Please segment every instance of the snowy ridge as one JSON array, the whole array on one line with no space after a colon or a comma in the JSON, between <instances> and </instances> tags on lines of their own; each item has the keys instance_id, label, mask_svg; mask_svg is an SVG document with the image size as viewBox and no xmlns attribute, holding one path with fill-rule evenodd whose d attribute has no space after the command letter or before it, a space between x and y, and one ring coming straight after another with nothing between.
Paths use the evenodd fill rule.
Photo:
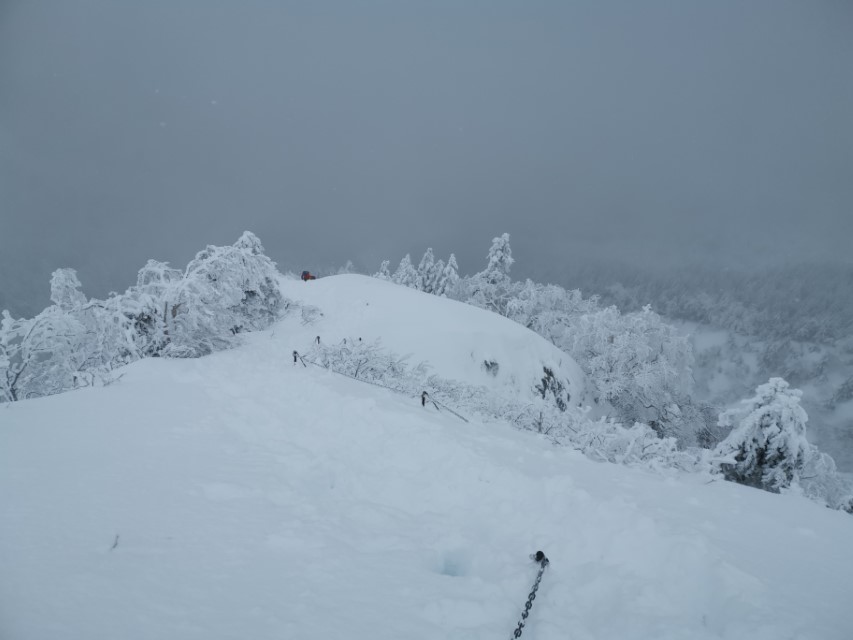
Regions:
<instances>
[{"instance_id":1,"label":"snowy ridge","mask_svg":"<svg viewBox=\"0 0 853 640\"><path fill-rule=\"evenodd\" d=\"M295 317L284 321L285 329L307 346L317 334L326 342L339 342L345 339L381 340L383 346L403 355L409 355L411 363L427 362L431 372L443 377L505 393L531 397L535 385L541 381L544 366L552 369L565 384L575 406L584 406L589 403L582 371L572 358L538 335L499 315L455 301L431 295L374 278L353 274L345 274L307 282L282 278L281 288L285 296L302 304L316 306L322 313L308 328ZM496 363L490 369L485 363Z\"/></svg>"},{"instance_id":2,"label":"snowy ridge","mask_svg":"<svg viewBox=\"0 0 853 640\"><path fill-rule=\"evenodd\" d=\"M429 361L442 376L523 390L526 359L512 351L516 326L472 308L356 276L286 284L288 296L324 310L317 323L303 325L297 313L267 331L246 335L243 347L193 360L146 359L129 365L118 384L5 405L0 413L0 638L13 640L297 638L413 639L510 637L537 569L526 555L542 548L551 559L523 637L532 640L672 639L847 640L853 627L852 518L792 495L776 495L694 475L663 475L588 460L543 438L499 424L468 423L422 408L418 401L311 367L293 366L291 353L319 334L323 340L380 337L389 348ZM493 378L475 365L481 356L512 364L515 378ZM520 350L532 367L550 354L533 339ZM387 304L421 319L415 331L388 313ZM465 346L478 340L473 360Z\"/></svg>"}]
</instances>

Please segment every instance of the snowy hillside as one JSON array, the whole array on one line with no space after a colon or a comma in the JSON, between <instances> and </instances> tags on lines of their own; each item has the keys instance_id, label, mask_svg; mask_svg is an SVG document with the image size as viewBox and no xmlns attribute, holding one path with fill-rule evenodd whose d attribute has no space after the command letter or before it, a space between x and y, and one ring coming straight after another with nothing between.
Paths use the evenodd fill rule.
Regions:
<instances>
[{"instance_id":1,"label":"snowy hillside","mask_svg":"<svg viewBox=\"0 0 853 640\"><path fill-rule=\"evenodd\" d=\"M116 384L0 406L0 638L12 640L299 638L410 639L511 637L538 568L527 556L540 548L551 558L522 637L532 640L654 639L848 640L853 632L853 518L792 495L776 495L694 475L664 475L591 461L576 452L501 424L466 423L403 395L292 362L291 351L305 349L318 334L323 342L362 337L429 363L441 376L526 393L543 363L556 367L582 397L582 377L568 357L516 324L470 307L355 275L286 284L286 296L322 310L322 317L293 313L270 330L246 335L244 346L194 360L145 359L128 366ZM496 377L480 366L485 359L500 363Z\"/></svg>"},{"instance_id":2,"label":"snowy hillside","mask_svg":"<svg viewBox=\"0 0 853 640\"><path fill-rule=\"evenodd\" d=\"M589 404L585 389L583 372L569 356L538 335L499 315L445 298L441 298L366 276L347 274L306 282L284 278L281 283L284 295L303 304L316 306L323 313L307 329L298 317L284 323L285 330L307 346L317 334L325 342L339 342L344 339L381 340L382 346L403 355L409 355L412 363L427 362L433 374L474 385L483 385L495 391L529 397L543 375L543 366L553 370L565 384L574 404L581 407Z\"/></svg>"}]
</instances>

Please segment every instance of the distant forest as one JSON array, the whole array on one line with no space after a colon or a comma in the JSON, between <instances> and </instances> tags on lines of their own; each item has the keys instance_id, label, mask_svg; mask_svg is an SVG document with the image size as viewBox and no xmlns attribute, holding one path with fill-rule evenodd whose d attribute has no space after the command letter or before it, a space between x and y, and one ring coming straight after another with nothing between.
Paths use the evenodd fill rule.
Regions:
<instances>
[{"instance_id":1,"label":"distant forest","mask_svg":"<svg viewBox=\"0 0 853 640\"><path fill-rule=\"evenodd\" d=\"M711 325L767 340L792 340L831 345L844 341L853 350L853 265L831 264L803 264L748 271L738 271L724 268L690 267L664 272L657 272L617 263L573 270L566 275L566 285L597 296L604 305L615 305L624 312L637 310L650 303L656 312L666 317Z\"/></svg>"}]
</instances>

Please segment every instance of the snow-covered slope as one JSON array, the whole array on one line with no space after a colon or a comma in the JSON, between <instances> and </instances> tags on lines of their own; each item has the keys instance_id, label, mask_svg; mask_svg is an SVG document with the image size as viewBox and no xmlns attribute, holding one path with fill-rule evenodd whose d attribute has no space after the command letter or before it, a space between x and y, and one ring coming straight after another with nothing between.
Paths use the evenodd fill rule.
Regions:
<instances>
[{"instance_id":1,"label":"snow-covered slope","mask_svg":"<svg viewBox=\"0 0 853 640\"><path fill-rule=\"evenodd\" d=\"M467 423L424 408L416 400L311 367L293 366L289 355L311 331L332 340L345 335L380 336L388 346L423 358L420 344L406 344L401 327L349 304L362 300L379 309L399 295L400 306L415 305L413 293L397 287L375 298L373 283L350 277L306 284L305 299L327 309L319 332L288 319L270 331L247 336L244 347L196 360L146 360L131 365L117 384L0 407L0 639L18 640L301 638L412 639L510 637L538 569L526 556L540 548L551 558L523 636L532 640L677 639L848 640L853 629L853 517L793 496L779 496L694 476L664 476L591 461L532 434L496 424ZM445 321L444 339L501 334L491 326L481 335L464 307L424 296L423 308L439 304L419 333L432 350L431 331ZM449 378L480 375L451 344L434 367ZM328 310L336 304L350 310L351 325Z\"/></svg>"},{"instance_id":2,"label":"snow-covered slope","mask_svg":"<svg viewBox=\"0 0 853 640\"><path fill-rule=\"evenodd\" d=\"M380 340L383 346L402 355L409 355L413 363L428 362L431 372L443 377L490 388L495 391L532 397L534 385L541 383L545 366L564 382L574 405L584 406L588 403L583 372L572 358L535 333L499 315L468 305L361 275L345 274L306 282L292 279L282 279L282 288L286 296L303 304L316 306L324 314L307 328L296 315L284 324L300 345L308 345L318 334L325 342L338 342L344 339ZM486 362L498 364L487 369Z\"/></svg>"}]
</instances>

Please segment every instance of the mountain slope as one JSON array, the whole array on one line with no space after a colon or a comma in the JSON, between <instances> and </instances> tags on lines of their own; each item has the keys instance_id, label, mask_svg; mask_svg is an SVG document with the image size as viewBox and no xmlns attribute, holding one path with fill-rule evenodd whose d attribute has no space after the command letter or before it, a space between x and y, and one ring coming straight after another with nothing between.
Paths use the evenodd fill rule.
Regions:
<instances>
[{"instance_id":1,"label":"mountain slope","mask_svg":"<svg viewBox=\"0 0 853 640\"><path fill-rule=\"evenodd\" d=\"M115 385L6 405L0 413L0 637L15 640L119 638L475 638L510 637L537 571L526 555L541 548L551 558L523 637L541 640L625 638L849 638L852 627L853 518L793 496L779 496L694 476L660 475L591 461L533 435L498 424L464 423L447 414L421 408L419 401L311 367L293 366L289 353L318 331L323 339L381 336L387 346L420 356L418 343L408 347L397 309L421 305L423 345L448 343L436 369L449 378L481 375L464 361L467 340L489 336L470 326L465 307L422 295L416 303L403 288L387 289L388 307L361 323L346 296L377 304L372 283L347 276L347 294L333 280L306 293L326 314L312 327L288 318L270 331L247 335L244 347L195 360L145 360L129 366ZM459 329L457 342L449 328L439 341L428 336L442 322Z\"/></svg>"}]
</instances>

